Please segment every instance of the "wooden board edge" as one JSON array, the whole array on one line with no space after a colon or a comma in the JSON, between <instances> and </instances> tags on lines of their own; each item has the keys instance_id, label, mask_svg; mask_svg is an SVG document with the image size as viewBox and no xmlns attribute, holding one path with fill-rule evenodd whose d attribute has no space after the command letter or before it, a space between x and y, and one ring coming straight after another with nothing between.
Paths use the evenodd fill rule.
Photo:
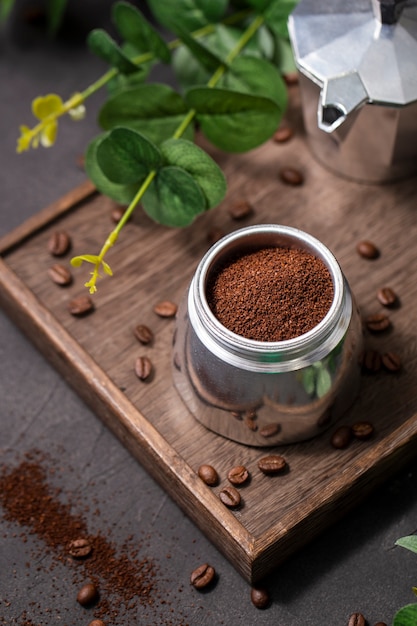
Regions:
<instances>
[{"instance_id":1,"label":"wooden board edge","mask_svg":"<svg viewBox=\"0 0 417 626\"><path fill-rule=\"evenodd\" d=\"M92 194L97 193L97 189L91 181L88 179L80 185L30 218L0 239L0 255L4 255L8 251L59 217L75 207L81 202L89 198Z\"/></svg>"},{"instance_id":2,"label":"wooden board edge","mask_svg":"<svg viewBox=\"0 0 417 626\"><path fill-rule=\"evenodd\" d=\"M356 506L362 502L386 479L387 475L394 475L402 470L416 458L417 416L413 416L380 443L372 452L359 460L357 464L353 464L347 479L341 481L337 497L334 494L334 489L323 490L318 500L316 495L305 503L305 514L296 518L292 514L282 517L279 522L256 539L253 549L252 581L257 582L273 571L286 560L328 529L332 525L341 519ZM375 463L370 459L379 452L379 460Z\"/></svg>"},{"instance_id":3,"label":"wooden board edge","mask_svg":"<svg viewBox=\"0 0 417 626\"><path fill-rule=\"evenodd\" d=\"M203 484L196 474L185 461L169 444L117 387L92 358L79 345L9 267L0 257L0 307L63 377L66 381L105 424L145 469L236 568L243 578L250 582L252 575L254 537L244 528L231 511L227 510L210 488Z\"/></svg>"}]
</instances>

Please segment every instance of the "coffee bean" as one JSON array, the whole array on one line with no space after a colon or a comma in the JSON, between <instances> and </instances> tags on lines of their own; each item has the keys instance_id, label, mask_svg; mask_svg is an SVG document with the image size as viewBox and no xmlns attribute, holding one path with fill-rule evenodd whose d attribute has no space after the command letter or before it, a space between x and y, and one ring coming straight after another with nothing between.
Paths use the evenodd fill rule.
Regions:
<instances>
[{"instance_id":1,"label":"coffee bean","mask_svg":"<svg viewBox=\"0 0 417 626\"><path fill-rule=\"evenodd\" d=\"M283 143L289 141L289 139L291 139L293 135L293 131L291 127L287 126L282 126L275 132L273 136L273 140L278 143Z\"/></svg>"},{"instance_id":2,"label":"coffee bean","mask_svg":"<svg viewBox=\"0 0 417 626\"><path fill-rule=\"evenodd\" d=\"M388 371L393 372L398 372L401 368L401 359L396 353L392 352L387 352L382 355L381 360L383 365Z\"/></svg>"},{"instance_id":3,"label":"coffee bean","mask_svg":"<svg viewBox=\"0 0 417 626\"><path fill-rule=\"evenodd\" d=\"M239 220L243 219L247 217L253 213L253 208L249 201L241 200L236 202L231 206L229 208L229 215L233 218L231 219Z\"/></svg>"},{"instance_id":4,"label":"coffee bean","mask_svg":"<svg viewBox=\"0 0 417 626\"><path fill-rule=\"evenodd\" d=\"M100 619L95 619L91 621L88 626L106 626L104 622Z\"/></svg>"},{"instance_id":5,"label":"coffee bean","mask_svg":"<svg viewBox=\"0 0 417 626\"><path fill-rule=\"evenodd\" d=\"M165 300L166 301L161 301L156 304L153 309L156 314L161 317L166 318L175 317L177 310L177 305L171 301Z\"/></svg>"},{"instance_id":6,"label":"coffee bean","mask_svg":"<svg viewBox=\"0 0 417 626\"><path fill-rule=\"evenodd\" d=\"M267 590L263 588L251 588L251 599L252 603L256 608L263 609L267 607L270 603L270 598L269 594Z\"/></svg>"},{"instance_id":7,"label":"coffee bean","mask_svg":"<svg viewBox=\"0 0 417 626\"><path fill-rule=\"evenodd\" d=\"M75 316L83 316L90 313L94 310L94 304L91 298L87 295L81 295L71 300L68 304L68 308L70 313Z\"/></svg>"},{"instance_id":8,"label":"coffee bean","mask_svg":"<svg viewBox=\"0 0 417 626\"><path fill-rule=\"evenodd\" d=\"M92 551L92 546L89 540L85 538L79 538L71 541L68 545L68 553L74 558L84 558L90 555Z\"/></svg>"},{"instance_id":9,"label":"coffee bean","mask_svg":"<svg viewBox=\"0 0 417 626\"><path fill-rule=\"evenodd\" d=\"M279 176L282 182L289 185L296 186L302 185L304 181L304 177L302 172L298 169L291 167L287 166L282 168L279 173Z\"/></svg>"},{"instance_id":10,"label":"coffee bean","mask_svg":"<svg viewBox=\"0 0 417 626\"><path fill-rule=\"evenodd\" d=\"M228 473L228 480L234 485L241 485L247 482L250 476L248 471L245 466L240 465L232 468Z\"/></svg>"},{"instance_id":11,"label":"coffee bean","mask_svg":"<svg viewBox=\"0 0 417 626\"><path fill-rule=\"evenodd\" d=\"M366 626L366 621L364 617L361 613L355 613L351 615L349 619L348 626Z\"/></svg>"},{"instance_id":12,"label":"coffee bean","mask_svg":"<svg viewBox=\"0 0 417 626\"><path fill-rule=\"evenodd\" d=\"M238 491L235 487L231 486L225 486L219 494L219 497L223 504L229 508L234 508L238 507L241 503L241 497Z\"/></svg>"},{"instance_id":13,"label":"coffee bean","mask_svg":"<svg viewBox=\"0 0 417 626\"><path fill-rule=\"evenodd\" d=\"M72 280L72 275L69 269L63 265L59 264L55 264L48 269L48 275L54 283L60 286L67 286L71 284Z\"/></svg>"},{"instance_id":14,"label":"coffee bean","mask_svg":"<svg viewBox=\"0 0 417 626\"><path fill-rule=\"evenodd\" d=\"M208 464L202 464L198 469L198 475L204 483L210 486L214 486L218 484L219 480L218 474L214 467Z\"/></svg>"},{"instance_id":15,"label":"coffee bean","mask_svg":"<svg viewBox=\"0 0 417 626\"><path fill-rule=\"evenodd\" d=\"M372 242L368 240L364 240L357 243L356 249L359 255L363 258L370 259L370 260L378 258L380 253L376 245Z\"/></svg>"},{"instance_id":16,"label":"coffee bean","mask_svg":"<svg viewBox=\"0 0 417 626\"><path fill-rule=\"evenodd\" d=\"M299 81L299 76L298 72L294 71L295 72L290 72L283 74L283 78L288 87L289 86L297 85Z\"/></svg>"},{"instance_id":17,"label":"coffee bean","mask_svg":"<svg viewBox=\"0 0 417 626\"><path fill-rule=\"evenodd\" d=\"M88 583L81 587L77 595L77 602L83 606L88 606L94 603L98 598L98 591L96 587L93 583Z\"/></svg>"},{"instance_id":18,"label":"coffee bean","mask_svg":"<svg viewBox=\"0 0 417 626\"><path fill-rule=\"evenodd\" d=\"M54 231L50 237L48 244L48 249L50 253L54 256L62 256L66 254L69 250L71 245L71 241L69 235L64 231Z\"/></svg>"},{"instance_id":19,"label":"coffee bean","mask_svg":"<svg viewBox=\"0 0 417 626\"><path fill-rule=\"evenodd\" d=\"M206 563L201 565L192 572L190 578L191 583L195 588L199 590L207 588L214 580L215 576L215 571L213 567Z\"/></svg>"},{"instance_id":20,"label":"coffee bean","mask_svg":"<svg viewBox=\"0 0 417 626\"><path fill-rule=\"evenodd\" d=\"M366 318L365 323L367 328L372 332L377 333L382 332L388 329L391 325L389 317L382 313L375 313L377 314L370 315Z\"/></svg>"},{"instance_id":21,"label":"coffee bean","mask_svg":"<svg viewBox=\"0 0 417 626\"><path fill-rule=\"evenodd\" d=\"M258 426L255 420L257 418L253 417L245 417L244 421L246 425L251 431L255 432L258 428Z\"/></svg>"},{"instance_id":22,"label":"coffee bean","mask_svg":"<svg viewBox=\"0 0 417 626\"><path fill-rule=\"evenodd\" d=\"M280 430L280 424L276 423L272 423L270 424L265 425L260 429L259 433L261 436L266 438L271 437L277 434Z\"/></svg>"},{"instance_id":23,"label":"coffee bean","mask_svg":"<svg viewBox=\"0 0 417 626\"><path fill-rule=\"evenodd\" d=\"M350 444L352 437L352 432L350 427L346 425L342 425L334 431L331 437L331 444L334 448L338 449L342 449L346 448Z\"/></svg>"},{"instance_id":24,"label":"coffee bean","mask_svg":"<svg viewBox=\"0 0 417 626\"><path fill-rule=\"evenodd\" d=\"M287 467L287 463L284 457L280 455L268 455L258 460L258 467L263 474L269 475L273 475L282 473Z\"/></svg>"},{"instance_id":25,"label":"coffee bean","mask_svg":"<svg viewBox=\"0 0 417 626\"><path fill-rule=\"evenodd\" d=\"M363 353L361 363L364 370L371 373L375 373L381 370L381 356L379 352L372 349L368 349Z\"/></svg>"},{"instance_id":26,"label":"coffee bean","mask_svg":"<svg viewBox=\"0 0 417 626\"><path fill-rule=\"evenodd\" d=\"M369 422L356 422L351 426L352 435L357 439L362 440L366 440L370 438L374 433L374 429L373 425Z\"/></svg>"},{"instance_id":27,"label":"coffee bean","mask_svg":"<svg viewBox=\"0 0 417 626\"><path fill-rule=\"evenodd\" d=\"M377 292L377 297L380 303L384 306L388 307L392 306L396 304L398 300L396 293L389 287L381 287Z\"/></svg>"},{"instance_id":28,"label":"coffee bean","mask_svg":"<svg viewBox=\"0 0 417 626\"><path fill-rule=\"evenodd\" d=\"M135 327L133 332L135 336L141 343L145 345L150 343L154 340L154 335L151 329L145 325L141 324L140 324Z\"/></svg>"},{"instance_id":29,"label":"coffee bean","mask_svg":"<svg viewBox=\"0 0 417 626\"><path fill-rule=\"evenodd\" d=\"M151 360L145 356L141 356L136 359L135 364L135 372L138 378L143 381L148 379L151 375L153 371L153 366Z\"/></svg>"},{"instance_id":30,"label":"coffee bean","mask_svg":"<svg viewBox=\"0 0 417 626\"><path fill-rule=\"evenodd\" d=\"M111 221L117 224L122 218L124 214L126 211L126 207L121 206L117 206L112 209L110 216L111 217Z\"/></svg>"}]
</instances>

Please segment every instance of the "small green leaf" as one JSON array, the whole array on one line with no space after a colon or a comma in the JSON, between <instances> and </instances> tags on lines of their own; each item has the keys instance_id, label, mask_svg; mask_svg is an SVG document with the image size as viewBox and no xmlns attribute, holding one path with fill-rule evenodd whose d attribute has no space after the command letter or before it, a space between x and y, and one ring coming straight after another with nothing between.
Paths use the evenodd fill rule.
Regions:
<instances>
[{"instance_id":1,"label":"small green leaf","mask_svg":"<svg viewBox=\"0 0 417 626\"><path fill-rule=\"evenodd\" d=\"M116 94L105 103L99 114L99 122L103 129L108 130L117 126L129 127L139 131L156 144L160 143L174 134L187 113L188 109L182 97L169 86L162 84L143 84ZM186 132L185 138L193 138L193 128L189 127Z\"/></svg>"},{"instance_id":2,"label":"small green leaf","mask_svg":"<svg viewBox=\"0 0 417 626\"><path fill-rule=\"evenodd\" d=\"M138 184L128 185L123 185L115 183L109 180L102 171L98 164L97 157L97 149L103 140L107 137L108 133L105 133L95 138L89 145L86 152L85 165L86 171L88 176L100 192L120 203L128 205L134 198L138 190Z\"/></svg>"},{"instance_id":3,"label":"small green leaf","mask_svg":"<svg viewBox=\"0 0 417 626\"><path fill-rule=\"evenodd\" d=\"M210 22L216 22L221 20L225 16L228 5L228 0L216 0L214 3L213 0L195 0L196 7L198 7L203 13Z\"/></svg>"},{"instance_id":4,"label":"small green leaf","mask_svg":"<svg viewBox=\"0 0 417 626\"><path fill-rule=\"evenodd\" d=\"M125 185L136 183L143 180L151 170L157 169L162 163L162 156L158 148L144 136L137 131L132 129L119 127L114 129L101 141L96 153L98 164L105 176L112 182Z\"/></svg>"},{"instance_id":5,"label":"small green leaf","mask_svg":"<svg viewBox=\"0 0 417 626\"><path fill-rule=\"evenodd\" d=\"M395 615L393 622L393 626L416 626L417 622L417 604L409 604L400 609Z\"/></svg>"},{"instance_id":6,"label":"small green leaf","mask_svg":"<svg viewBox=\"0 0 417 626\"><path fill-rule=\"evenodd\" d=\"M405 548L415 553L417 553L417 535L412 535L410 536L406 536L398 539L394 544L404 548Z\"/></svg>"},{"instance_id":7,"label":"small green leaf","mask_svg":"<svg viewBox=\"0 0 417 626\"><path fill-rule=\"evenodd\" d=\"M316 380L316 370L312 367L307 367L302 373L302 384L306 392L309 396L313 396L315 392Z\"/></svg>"},{"instance_id":8,"label":"small green leaf","mask_svg":"<svg viewBox=\"0 0 417 626\"><path fill-rule=\"evenodd\" d=\"M196 30L204 26L210 21L205 13L200 6L202 4L207 12L209 2L216 4L213 0L206 0L205 2L194 0L148 0L148 4L150 9L157 21L163 26L173 31L179 15L181 18L182 27L190 31ZM220 0L220 7L222 8L224 4L224 0Z\"/></svg>"},{"instance_id":9,"label":"small green leaf","mask_svg":"<svg viewBox=\"0 0 417 626\"><path fill-rule=\"evenodd\" d=\"M317 373L316 390L317 397L320 398L324 397L329 391L332 385L332 381L331 376L328 370L324 365L318 369Z\"/></svg>"},{"instance_id":10,"label":"small green leaf","mask_svg":"<svg viewBox=\"0 0 417 626\"><path fill-rule=\"evenodd\" d=\"M46 12L49 32L52 36L56 34L62 22L67 3L67 0L48 0L46 7Z\"/></svg>"},{"instance_id":11,"label":"small green leaf","mask_svg":"<svg viewBox=\"0 0 417 626\"><path fill-rule=\"evenodd\" d=\"M269 62L262 59L248 56L244 57L237 57L230 68L230 71L224 76L220 84L224 88L269 98L278 104L281 109L285 110L288 98L286 85L276 67Z\"/></svg>"},{"instance_id":12,"label":"small green leaf","mask_svg":"<svg viewBox=\"0 0 417 626\"><path fill-rule=\"evenodd\" d=\"M179 24L175 24L174 29L176 34L197 60L207 71L212 72L216 71L218 67L222 65L223 63L222 59L194 38Z\"/></svg>"},{"instance_id":13,"label":"small green leaf","mask_svg":"<svg viewBox=\"0 0 417 626\"><path fill-rule=\"evenodd\" d=\"M89 33L87 40L89 46L92 52L124 74L129 74L137 71L138 67L134 64L110 36L103 29L95 29Z\"/></svg>"},{"instance_id":14,"label":"small green leaf","mask_svg":"<svg viewBox=\"0 0 417 626\"><path fill-rule=\"evenodd\" d=\"M161 145L161 151L163 156L168 164L180 167L191 175L200 187L206 199L207 208L211 208L220 203L226 193L227 185L223 172L211 157L203 150L191 142L181 139L169 139Z\"/></svg>"},{"instance_id":15,"label":"small green leaf","mask_svg":"<svg viewBox=\"0 0 417 626\"><path fill-rule=\"evenodd\" d=\"M214 89L197 87L187 91L185 98L190 108L195 109L202 131L211 142L222 150L230 152L242 152L250 150L258 146L271 137L278 125L281 117L282 111L272 99L259 97L223 89L213 88Z\"/></svg>"},{"instance_id":16,"label":"small green leaf","mask_svg":"<svg viewBox=\"0 0 417 626\"><path fill-rule=\"evenodd\" d=\"M154 180L143 197L142 204L145 211L155 222L172 227L183 227L189 225L197 215L205 211L206 207L206 200L202 191L191 175L181 168L173 166L166 166L159 170Z\"/></svg>"},{"instance_id":17,"label":"small green leaf","mask_svg":"<svg viewBox=\"0 0 417 626\"><path fill-rule=\"evenodd\" d=\"M120 34L126 41L134 45L138 52L149 52L154 53L155 57L166 63L170 62L171 52L167 45L160 35L146 19L139 9L128 3L124 2L117 2L113 8L113 19Z\"/></svg>"},{"instance_id":18,"label":"small green leaf","mask_svg":"<svg viewBox=\"0 0 417 626\"><path fill-rule=\"evenodd\" d=\"M289 16L297 4L298 0L281 0L270 2L264 13L265 22L269 28L273 31L274 34L288 40L289 39L287 24Z\"/></svg>"}]
</instances>

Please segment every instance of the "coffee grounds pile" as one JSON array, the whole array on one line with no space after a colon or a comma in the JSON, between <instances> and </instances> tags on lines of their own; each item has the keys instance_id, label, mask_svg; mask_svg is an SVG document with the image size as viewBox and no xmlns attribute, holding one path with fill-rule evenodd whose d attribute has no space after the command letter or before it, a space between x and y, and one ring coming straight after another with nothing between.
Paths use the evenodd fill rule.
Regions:
<instances>
[{"instance_id":1,"label":"coffee grounds pile","mask_svg":"<svg viewBox=\"0 0 417 626\"><path fill-rule=\"evenodd\" d=\"M249 339L265 342L272 342L288 340L300 336L313 328L324 318L332 303L334 292L331 276L323 261L306 251L281 247L273 247L256 250L233 259L220 268L208 282L207 289L208 304L216 317L225 327L237 334Z\"/></svg>"},{"instance_id":2,"label":"coffee grounds pile","mask_svg":"<svg viewBox=\"0 0 417 626\"><path fill-rule=\"evenodd\" d=\"M45 458L40 452L28 452L23 460L16 468L0 467L0 503L3 509L4 519L10 523L19 524L22 529L20 536L23 541L27 540L27 535L36 535L43 543L39 554L50 553L56 561L73 568L74 588L74 598L79 587L86 582L93 582L99 590L99 600L94 609L94 617L106 620L106 623L120 623L119 619L140 605L144 609L149 608L155 620L148 623L163 624L172 623L164 620L159 621L157 607L162 595L158 587L158 571L156 565L149 558L139 558L140 546L129 545L129 541L118 547L107 537L99 533L91 535L88 531L87 523L82 515L74 513L74 509L80 508L78 502L63 502L63 495L61 489L51 485L49 479L55 472L54 468L46 467ZM80 538L87 539L92 547L91 555L83 559L73 559L69 554L68 548L71 541ZM166 595L160 602L167 605ZM53 562L49 570L54 568Z\"/></svg>"}]
</instances>

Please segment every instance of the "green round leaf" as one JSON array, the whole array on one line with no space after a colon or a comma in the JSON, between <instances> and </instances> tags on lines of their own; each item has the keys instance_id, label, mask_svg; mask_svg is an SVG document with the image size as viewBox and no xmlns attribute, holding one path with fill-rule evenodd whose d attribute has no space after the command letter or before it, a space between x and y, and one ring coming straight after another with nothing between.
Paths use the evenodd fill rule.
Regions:
<instances>
[{"instance_id":1,"label":"green round leaf","mask_svg":"<svg viewBox=\"0 0 417 626\"><path fill-rule=\"evenodd\" d=\"M223 172L210 156L203 150L191 142L181 139L169 139L161 145L161 152L167 164L180 167L191 175L201 189L206 199L207 208L211 208L220 203L226 193L227 185Z\"/></svg>"},{"instance_id":2,"label":"green round leaf","mask_svg":"<svg viewBox=\"0 0 417 626\"><path fill-rule=\"evenodd\" d=\"M174 134L188 112L188 108L182 97L169 86L162 84L143 84L116 94L107 101L102 108L99 115L99 122L103 129L108 130L118 126L129 127L139 131L154 143L158 144ZM185 135L189 139L193 139L193 129L190 125Z\"/></svg>"},{"instance_id":3,"label":"green round leaf","mask_svg":"<svg viewBox=\"0 0 417 626\"><path fill-rule=\"evenodd\" d=\"M396 614L393 621L393 626L415 626L417 623L417 604L409 604L400 609Z\"/></svg>"},{"instance_id":4,"label":"green round leaf","mask_svg":"<svg viewBox=\"0 0 417 626\"><path fill-rule=\"evenodd\" d=\"M185 98L190 108L195 109L202 131L211 142L222 150L230 152L244 152L252 149L262 144L272 136L278 126L283 112L278 105L270 99L222 89L196 87L188 91Z\"/></svg>"},{"instance_id":5,"label":"green round leaf","mask_svg":"<svg viewBox=\"0 0 417 626\"><path fill-rule=\"evenodd\" d=\"M206 200L202 191L191 175L181 168L167 165L159 170L154 180L143 197L142 204L145 211L154 221L170 227L183 227L189 225L197 215L205 211L206 207Z\"/></svg>"},{"instance_id":6,"label":"green round leaf","mask_svg":"<svg viewBox=\"0 0 417 626\"><path fill-rule=\"evenodd\" d=\"M283 112L286 108L288 99L287 89L285 83L276 67L269 62L262 59L248 56L244 57L237 57L230 68L230 71L226 73L219 85L225 88L268 98L273 99Z\"/></svg>"},{"instance_id":7,"label":"green round leaf","mask_svg":"<svg viewBox=\"0 0 417 626\"><path fill-rule=\"evenodd\" d=\"M210 21L215 21L222 18L227 5L225 0L195 0L148 0L148 4L151 11L158 22L163 26L174 31L174 25L180 15L183 28L191 31L196 30L204 26Z\"/></svg>"},{"instance_id":8,"label":"green round leaf","mask_svg":"<svg viewBox=\"0 0 417 626\"><path fill-rule=\"evenodd\" d=\"M151 25L137 8L130 4L125 2L117 2L113 8L113 18L117 28L122 37L128 42L134 45L139 52L151 52L159 59L166 63L170 62L171 52L167 45L160 35Z\"/></svg>"},{"instance_id":9,"label":"green round leaf","mask_svg":"<svg viewBox=\"0 0 417 626\"><path fill-rule=\"evenodd\" d=\"M143 180L150 171L158 168L162 162L162 155L157 147L139 132L132 129L119 127L114 129L102 140L97 148L96 155L99 166L104 174L110 181L124 185L136 183Z\"/></svg>"},{"instance_id":10,"label":"green round leaf","mask_svg":"<svg viewBox=\"0 0 417 626\"><path fill-rule=\"evenodd\" d=\"M122 204L128 205L134 198L138 190L138 185L123 185L112 182L105 176L98 164L97 157L97 149L108 133L106 133L95 138L89 145L86 152L85 165L86 171L88 176L100 192L105 195Z\"/></svg>"},{"instance_id":11,"label":"green round leaf","mask_svg":"<svg viewBox=\"0 0 417 626\"><path fill-rule=\"evenodd\" d=\"M95 29L89 33L87 41L92 52L117 69L124 74L128 74L136 72L138 68L128 57L110 36L103 29Z\"/></svg>"}]
</instances>

